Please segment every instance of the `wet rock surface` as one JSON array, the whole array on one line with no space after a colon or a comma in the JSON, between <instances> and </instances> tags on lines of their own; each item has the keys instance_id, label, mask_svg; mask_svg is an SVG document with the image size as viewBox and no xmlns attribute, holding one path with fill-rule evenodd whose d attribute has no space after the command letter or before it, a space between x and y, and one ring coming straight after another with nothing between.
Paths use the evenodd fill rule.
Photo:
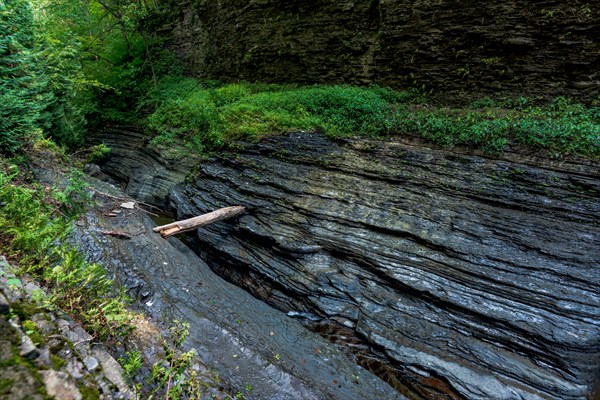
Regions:
<instances>
[{"instance_id":1,"label":"wet rock surface","mask_svg":"<svg viewBox=\"0 0 600 400\"><path fill-rule=\"evenodd\" d=\"M413 146L409 143L362 140L333 143L317 134L298 133L266 140L246 147L236 156L202 164L195 182L177 187L170 196L179 219L201 214L228 205L244 205L248 211L236 221L224 221L198 230L196 248L213 270L279 309L314 326L350 333L371 354L385 355L395 370L389 381L405 395L430 399L589 399L600 374L600 251L600 176L598 164L540 160L509 155L503 160ZM182 270L169 277L159 265L143 274L164 276L163 282L170 281L173 307L183 313L202 302L211 302L206 290L228 293L230 286L205 282L207 272L199 261L196 275ZM252 318L244 317L242 325L278 327L253 306ZM229 305L254 303L244 293ZM253 332L240 328L242 343ZM210 307L199 312L221 318ZM382 398L372 393L363 398ZM240 306L225 312L240 312Z\"/></svg>"},{"instance_id":2,"label":"wet rock surface","mask_svg":"<svg viewBox=\"0 0 600 400\"><path fill-rule=\"evenodd\" d=\"M187 346L195 348L204 363L217 371L224 385L233 388L252 387L251 391L243 392L247 398L271 399L402 399L403 397L374 375L357 365L342 353L339 348L301 326L294 320L219 277L189 249L174 237L168 240L151 231L155 224L140 209L124 210L111 218L109 211L119 206L113 199L96 194L96 200L100 202L99 209L78 222L73 239L92 261L100 262L109 269L118 283L127 287L139 306L152 316L168 324L177 319L191 324ZM126 240L103 234L103 230L127 233L131 238ZM100 192L109 193L107 185L99 185Z\"/></svg>"}]
</instances>

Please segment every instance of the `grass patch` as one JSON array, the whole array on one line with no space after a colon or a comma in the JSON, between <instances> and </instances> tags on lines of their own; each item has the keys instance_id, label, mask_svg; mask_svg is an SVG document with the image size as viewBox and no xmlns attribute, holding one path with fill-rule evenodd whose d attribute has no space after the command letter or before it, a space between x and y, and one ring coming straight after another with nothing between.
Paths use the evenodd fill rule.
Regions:
<instances>
[{"instance_id":1,"label":"grass patch","mask_svg":"<svg viewBox=\"0 0 600 400\"><path fill-rule=\"evenodd\" d=\"M399 126L406 132L413 132L435 143L445 146L453 146L462 145L480 149L489 154L501 154L510 144L515 144L533 149L549 152L552 156L575 155L595 159L600 158L600 108L594 107L588 108L580 104L574 103L564 98L558 98L552 103L544 107L529 105L524 98L516 101L506 101L501 103L483 100L466 109L437 108L433 109L405 108L398 111Z\"/></svg>"},{"instance_id":2,"label":"grass patch","mask_svg":"<svg viewBox=\"0 0 600 400\"><path fill-rule=\"evenodd\" d=\"M153 140L154 145L168 145L174 141L181 141L191 150L202 153L219 149L238 140L257 140L267 135L302 130L323 132L331 137L350 136L378 137L403 134L416 135L442 146L464 145L492 154L499 154L514 144L548 152L553 156L572 155L596 159L600 158L600 112L598 107L587 107L559 97L551 104L542 107L529 105L527 99L497 101L489 99L481 99L467 108L459 109L429 106L415 93L394 91L376 86L366 88L347 86L304 86L247 83L221 84L214 82L199 82L190 78L172 78L166 77L147 97L141 106L152 111L146 121L149 128L156 133Z\"/></svg>"},{"instance_id":3,"label":"grass patch","mask_svg":"<svg viewBox=\"0 0 600 400\"><path fill-rule=\"evenodd\" d=\"M154 105L154 112L147 118L148 126L158 134L154 139L155 144L167 143L175 139L181 139L196 151L215 150L232 141L239 140L255 140L266 135L297 130L307 130L322 131L331 136L366 135L373 136L389 134L394 116L394 101L408 96L381 88L370 89L347 86L323 86L297 87L289 85L273 85L242 83L218 86L204 85L189 78L176 80L164 79L156 91L152 92L145 104Z\"/></svg>"}]
</instances>

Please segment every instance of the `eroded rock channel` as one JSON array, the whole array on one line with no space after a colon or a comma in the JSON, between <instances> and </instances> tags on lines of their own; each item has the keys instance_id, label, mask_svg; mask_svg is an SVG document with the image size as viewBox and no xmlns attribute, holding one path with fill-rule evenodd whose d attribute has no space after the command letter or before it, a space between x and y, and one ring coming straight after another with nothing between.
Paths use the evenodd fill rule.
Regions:
<instances>
[{"instance_id":1,"label":"eroded rock channel","mask_svg":"<svg viewBox=\"0 0 600 400\"><path fill-rule=\"evenodd\" d=\"M367 392L363 398L386 398L396 396L431 399L587 399L597 392L600 357L600 278L599 266L600 230L600 171L597 165L573 162L556 162L507 156L504 160L431 149L397 141L350 140L334 144L319 134L297 133L268 139L245 147L237 155L199 164L194 179L170 190L170 205L181 219L228 205L244 205L248 210L242 217L198 230L194 248L211 269L248 292L267 303L286 313L284 323L293 326L301 322L347 346L361 364L372 369L399 391L395 394ZM209 272L188 271L176 278L190 291L168 290L162 301L187 316L207 312L196 310L196 303L212 301L193 283ZM131 151L122 145L104 168L132 183L153 173L147 158L133 169L119 167L120 151ZM139 265L144 282L155 292L167 279L161 269L141 271L151 260ZM253 307L247 324L271 324L258 308ZM355 387L368 388L368 379L357 380ZM250 338L254 331L242 329L242 337ZM300 375L304 381L312 379L310 374Z\"/></svg>"}]
</instances>

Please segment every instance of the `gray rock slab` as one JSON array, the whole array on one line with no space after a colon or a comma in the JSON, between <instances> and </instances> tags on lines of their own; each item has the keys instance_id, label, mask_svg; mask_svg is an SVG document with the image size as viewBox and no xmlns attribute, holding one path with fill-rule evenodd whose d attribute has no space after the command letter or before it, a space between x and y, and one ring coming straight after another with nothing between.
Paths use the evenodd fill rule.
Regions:
<instances>
[{"instance_id":1,"label":"gray rock slab","mask_svg":"<svg viewBox=\"0 0 600 400\"><path fill-rule=\"evenodd\" d=\"M41 385L32 370L22 365L13 365L9 366L0 367L0 376L4 382L14 382L19 384L12 385L9 390L2 395L2 400L44 400L45 396L40 393Z\"/></svg>"},{"instance_id":2,"label":"gray rock slab","mask_svg":"<svg viewBox=\"0 0 600 400\"><path fill-rule=\"evenodd\" d=\"M76 359L75 357L71 357L67 362L65 368L66 371L72 376L76 379L83 377L82 368L83 368L83 364Z\"/></svg>"},{"instance_id":3,"label":"gray rock slab","mask_svg":"<svg viewBox=\"0 0 600 400\"><path fill-rule=\"evenodd\" d=\"M38 349L32 341L27 335L23 334L21 337L21 344L19 348L21 356L31 359L35 359L39 357L40 353Z\"/></svg>"},{"instance_id":4,"label":"gray rock slab","mask_svg":"<svg viewBox=\"0 0 600 400\"><path fill-rule=\"evenodd\" d=\"M90 356L86 356L83 360L83 362L87 370L91 372L97 370L99 366L99 361L95 358Z\"/></svg>"},{"instance_id":5,"label":"gray rock slab","mask_svg":"<svg viewBox=\"0 0 600 400\"><path fill-rule=\"evenodd\" d=\"M123 399L135 399L135 394L130 390L123 377L123 370L117 361L109 354L107 350L100 346L97 345L92 348L92 351L94 358L101 366L107 379L117 387Z\"/></svg>"},{"instance_id":6,"label":"gray rock slab","mask_svg":"<svg viewBox=\"0 0 600 400\"><path fill-rule=\"evenodd\" d=\"M53 370L38 371L42 377L46 390L49 395L61 400L82 400L82 396L74 381L67 373Z\"/></svg>"}]
</instances>

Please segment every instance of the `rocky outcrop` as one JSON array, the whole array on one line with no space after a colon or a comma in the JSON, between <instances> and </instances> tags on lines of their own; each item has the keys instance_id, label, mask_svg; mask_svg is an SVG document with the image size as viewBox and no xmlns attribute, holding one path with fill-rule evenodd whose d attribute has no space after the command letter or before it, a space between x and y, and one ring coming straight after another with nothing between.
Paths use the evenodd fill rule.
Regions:
<instances>
[{"instance_id":1,"label":"rocky outcrop","mask_svg":"<svg viewBox=\"0 0 600 400\"><path fill-rule=\"evenodd\" d=\"M410 398L445 399L590 399L600 374L600 285L598 268L600 241L600 172L597 164L562 161L543 161L509 155L503 160L430 149L396 141L351 140L334 144L318 134L296 133L246 146L237 156L202 164L195 182L180 186L171 193L171 203L181 219L229 205L244 205L247 211L236 223L222 222L197 230L197 250L216 272L294 317L298 318L358 349L361 361L384 354L395 373L387 375L391 384ZM168 276L174 287L191 288L197 280L207 289L203 264L197 263L197 275L183 270ZM178 289L173 294L181 311L205 301L202 294L192 296ZM264 312L254 308L248 325ZM166 274L156 266L146 274Z\"/></svg>"},{"instance_id":2,"label":"rocky outcrop","mask_svg":"<svg viewBox=\"0 0 600 400\"><path fill-rule=\"evenodd\" d=\"M164 206L169 190L177 183L182 182L198 159L186 149L179 149L176 144L167 149L160 150L155 146L149 146L149 136L138 126L126 126L110 125L101 130L91 132L87 138L89 144L94 145L102 143L108 146L111 150L110 157L101 163L102 171L98 178L104 179L107 174L118 182L126 184L122 187L124 192L140 201L159 206ZM90 170L91 175L96 175L98 171ZM181 157L185 150L186 157Z\"/></svg>"},{"instance_id":3,"label":"rocky outcrop","mask_svg":"<svg viewBox=\"0 0 600 400\"><path fill-rule=\"evenodd\" d=\"M19 400L23 399L42 400L50 397L62 400L112 399L127 400L136 398L134 391L125 381L122 369L103 344L97 343L80 325L67 315L57 310L43 307L41 299L49 303L48 296L42 288L33 282L17 278L4 256L0 257L0 398L7 400Z\"/></svg>"},{"instance_id":4,"label":"rocky outcrop","mask_svg":"<svg viewBox=\"0 0 600 400\"><path fill-rule=\"evenodd\" d=\"M119 210L120 201L114 201L119 194L108 186L95 182L98 208L79 221L72 237L79 249L87 254L90 261L103 263L118 283L126 287L138 306L150 315L168 325L177 320L190 323L190 334L185 346L195 348L203 362L218 374L224 387L237 390L247 398L268 399L320 399L361 400L370 398L385 399L402 399L404 398L375 376L357 365L326 340L300 326L297 322L214 274L206 264L189 249L175 238L167 240L151 229L156 225L139 209ZM107 231L126 233L130 240L102 234ZM108 193L109 197L98 193Z\"/></svg>"},{"instance_id":5,"label":"rocky outcrop","mask_svg":"<svg viewBox=\"0 0 600 400\"><path fill-rule=\"evenodd\" d=\"M600 27L598 23L599 3L595 1L568 2L555 0L545 1L505 1L501 2L388 0L338 1L331 0L303 1L258 0L242 3L233 0L211 1L182 1L172 10L172 23L165 25L164 14L158 22L161 36L170 37L171 46L185 62L190 72L202 78L232 80L240 79L275 82L378 84L395 88L416 87L455 102L480 97L523 96L548 98L565 95L592 101L600 94L600 76L597 66L600 62Z\"/></svg>"}]
</instances>

